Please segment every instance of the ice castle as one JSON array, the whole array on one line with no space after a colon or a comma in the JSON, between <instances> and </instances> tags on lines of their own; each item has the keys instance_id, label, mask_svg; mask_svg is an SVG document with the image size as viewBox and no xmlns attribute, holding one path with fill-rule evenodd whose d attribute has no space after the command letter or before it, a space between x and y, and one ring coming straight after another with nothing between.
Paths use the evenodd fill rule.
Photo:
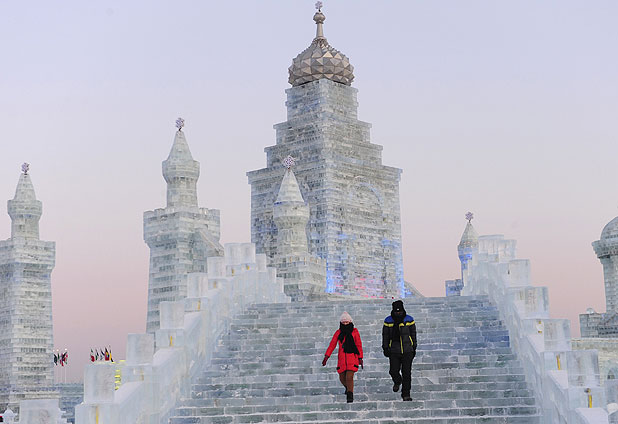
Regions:
<instances>
[{"instance_id":1,"label":"ice castle","mask_svg":"<svg viewBox=\"0 0 618 424\"><path fill-rule=\"evenodd\" d=\"M325 18L319 1L314 18L318 31L310 46L294 59L289 74L287 121L276 126L276 144L266 148L267 167L250 172L252 243L219 244L219 211L198 206L196 187L200 164L192 157L181 118L177 122L172 148L161 169L167 186L167 207L144 212L144 239L150 249L147 332L128 335L125 363L96 362L85 366L83 400L75 409L76 424L164 424L273 422L366 423L511 423L584 424L618 422L618 388L600 372L598 352L571 338L569 320L549 318L549 291L530 282L530 261L516 257L516 242L501 235L478 235L470 216L456 252L461 262L461 277L446 283L448 297L426 298L417 294L403 300L417 321L419 346L413 366L412 402L404 402L392 391L388 368L380 347L381 320L390 312L390 298L415 291L403 279L399 201L399 170L381 164L381 147L369 142L369 124L357 120L353 69L347 57L329 45L322 30ZM0 301L7 302L9 292L14 303L1 311L0 376L26 382L16 348L41 349L39 381L29 381L34 392L46 386L46 350L51 344L51 309L35 321L18 321L32 308L50 304L50 273L53 267L53 243L39 241L37 224L41 209L25 171L9 209L16 233L1 246ZM344 308L351 314L364 340L365 368L357 378L354 404L346 404L334 370L322 367L320 362L338 316ZM19 405L19 417L7 409L5 423L64 423L74 418L62 415L53 392L23 400L11 385L1 407ZM36 284L38 304L27 304L32 291L14 291Z\"/></svg>"}]
</instances>

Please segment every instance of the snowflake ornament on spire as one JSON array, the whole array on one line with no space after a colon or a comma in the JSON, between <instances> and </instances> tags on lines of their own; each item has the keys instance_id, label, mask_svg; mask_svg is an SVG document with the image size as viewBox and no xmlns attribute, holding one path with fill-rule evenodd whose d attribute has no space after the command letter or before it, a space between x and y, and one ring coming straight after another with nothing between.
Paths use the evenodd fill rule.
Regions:
<instances>
[{"instance_id":1,"label":"snowflake ornament on spire","mask_svg":"<svg viewBox=\"0 0 618 424\"><path fill-rule=\"evenodd\" d=\"M21 169L25 176L26 175L27 175L29 171L29 167L30 165L28 163L24 162L21 167Z\"/></svg>"},{"instance_id":2,"label":"snowflake ornament on spire","mask_svg":"<svg viewBox=\"0 0 618 424\"><path fill-rule=\"evenodd\" d=\"M178 131L181 131L184 126L185 122L185 120L184 119L179 117L175 122L176 128L177 126Z\"/></svg>"},{"instance_id":3,"label":"snowflake ornament on spire","mask_svg":"<svg viewBox=\"0 0 618 424\"><path fill-rule=\"evenodd\" d=\"M469 223L471 223L471 221L473 218L474 217L472 212L467 212L465 216L466 220L468 220Z\"/></svg>"},{"instance_id":4,"label":"snowflake ornament on spire","mask_svg":"<svg viewBox=\"0 0 618 424\"><path fill-rule=\"evenodd\" d=\"M321 8L323 5L322 1L317 1L315 4L316 9L319 11L321 11Z\"/></svg>"},{"instance_id":5,"label":"snowflake ornament on spire","mask_svg":"<svg viewBox=\"0 0 618 424\"><path fill-rule=\"evenodd\" d=\"M282 163L288 170L292 168L296 163L296 159L294 158L290 155L289 155L284 159L283 159Z\"/></svg>"}]
</instances>

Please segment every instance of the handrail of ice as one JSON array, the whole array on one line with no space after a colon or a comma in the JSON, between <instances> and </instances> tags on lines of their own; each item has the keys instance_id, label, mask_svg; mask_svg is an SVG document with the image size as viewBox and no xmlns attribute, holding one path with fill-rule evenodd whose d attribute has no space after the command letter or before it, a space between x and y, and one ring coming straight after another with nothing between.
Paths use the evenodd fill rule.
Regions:
<instances>
[{"instance_id":1,"label":"handrail of ice","mask_svg":"<svg viewBox=\"0 0 618 424\"><path fill-rule=\"evenodd\" d=\"M290 302L289 297L284 294L282 278L276 278L276 269L266 267L266 256L262 254L255 255L255 245L251 243L231 243L225 245L225 256L207 258L208 273L192 273L187 276L187 299L180 301L160 302L160 329L154 334L128 334L126 363L96 362L86 365L84 377L84 402L76 407L76 424L99 424L103 423L126 424L147 424L166 423L178 400L190 395L192 377L211 359L219 337L229 328L230 319L253 303ZM115 383L119 375L121 379L121 385L116 389Z\"/></svg>"},{"instance_id":2,"label":"handrail of ice","mask_svg":"<svg viewBox=\"0 0 618 424\"><path fill-rule=\"evenodd\" d=\"M469 266L464 272L464 287L461 295L488 295L491 301L496 304L509 332L511 344L525 370L526 378L532 385L542 410L544 424L597 424L608 423L605 393L600 383L598 356L596 350L571 350L570 322L566 319L552 319L549 315L549 299L547 287L532 286L530 282L530 260L515 258L515 240L504 239L503 235L479 236L477 250L473 253Z\"/></svg>"}]
</instances>

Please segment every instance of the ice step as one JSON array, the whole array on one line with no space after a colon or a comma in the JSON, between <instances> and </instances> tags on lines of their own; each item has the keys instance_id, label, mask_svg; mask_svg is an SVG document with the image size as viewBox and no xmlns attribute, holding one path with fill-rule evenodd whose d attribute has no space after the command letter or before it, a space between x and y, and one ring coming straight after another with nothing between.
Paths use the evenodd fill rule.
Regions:
<instances>
[{"instance_id":1,"label":"ice step","mask_svg":"<svg viewBox=\"0 0 618 424\"><path fill-rule=\"evenodd\" d=\"M401 402L400 393L392 393L392 382L388 374L388 359L383 357L381 350L382 319L390 312L390 300L362 300L264 305L253 305L233 320L228 333L221 338L209 367L196 377L191 390L191 398L182 400L170 419L172 424L205 423L284 422L413 423L540 423L539 409L524 376L522 367L510 348L508 334L496 310L485 297L436 299L430 298L406 300L406 308L417 322L419 348L413 365L412 402ZM347 404L335 372L336 352L326 368L321 366L321 360L343 310L347 310L353 317L363 339L366 368L358 372L355 381L355 403Z\"/></svg>"}]
</instances>

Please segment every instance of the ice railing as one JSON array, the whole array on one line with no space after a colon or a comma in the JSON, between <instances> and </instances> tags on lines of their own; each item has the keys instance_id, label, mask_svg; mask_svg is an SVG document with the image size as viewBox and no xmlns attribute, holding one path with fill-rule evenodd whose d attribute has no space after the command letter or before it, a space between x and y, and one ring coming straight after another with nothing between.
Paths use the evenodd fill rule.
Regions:
<instances>
[{"instance_id":1,"label":"ice railing","mask_svg":"<svg viewBox=\"0 0 618 424\"><path fill-rule=\"evenodd\" d=\"M255 254L255 245L251 243L232 243L225 245L225 255L221 257L211 257L207 259L208 274L198 273L188 274L186 300L160 303L160 329L154 334L128 334L126 360L122 366L107 362L92 363L86 366L84 377L84 402L76 407L76 424L146 424L163 423L167 421L178 400L190 396L191 380L211 359L219 336L228 329L231 318L252 303L290 302L283 290L283 280L276 277L276 269L266 267L266 255ZM121 385L116 390L115 381L120 375Z\"/></svg>"},{"instance_id":2,"label":"ice railing","mask_svg":"<svg viewBox=\"0 0 618 424\"><path fill-rule=\"evenodd\" d=\"M479 236L478 250L474 252L469 267L464 273L464 288L461 295L487 295L498 308L502 319L508 328L511 344L524 368L527 380L533 387L543 414L544 424L593 424L608 423L605 395L600 383L598 356L596 350L571 350L570 322L566 319L553 319L549 317L549 299L547 287L532 286L530 282L530 261L526 259L515 259L516 241L504 239L501 235Z\"/></svg>"}]
</instances>

